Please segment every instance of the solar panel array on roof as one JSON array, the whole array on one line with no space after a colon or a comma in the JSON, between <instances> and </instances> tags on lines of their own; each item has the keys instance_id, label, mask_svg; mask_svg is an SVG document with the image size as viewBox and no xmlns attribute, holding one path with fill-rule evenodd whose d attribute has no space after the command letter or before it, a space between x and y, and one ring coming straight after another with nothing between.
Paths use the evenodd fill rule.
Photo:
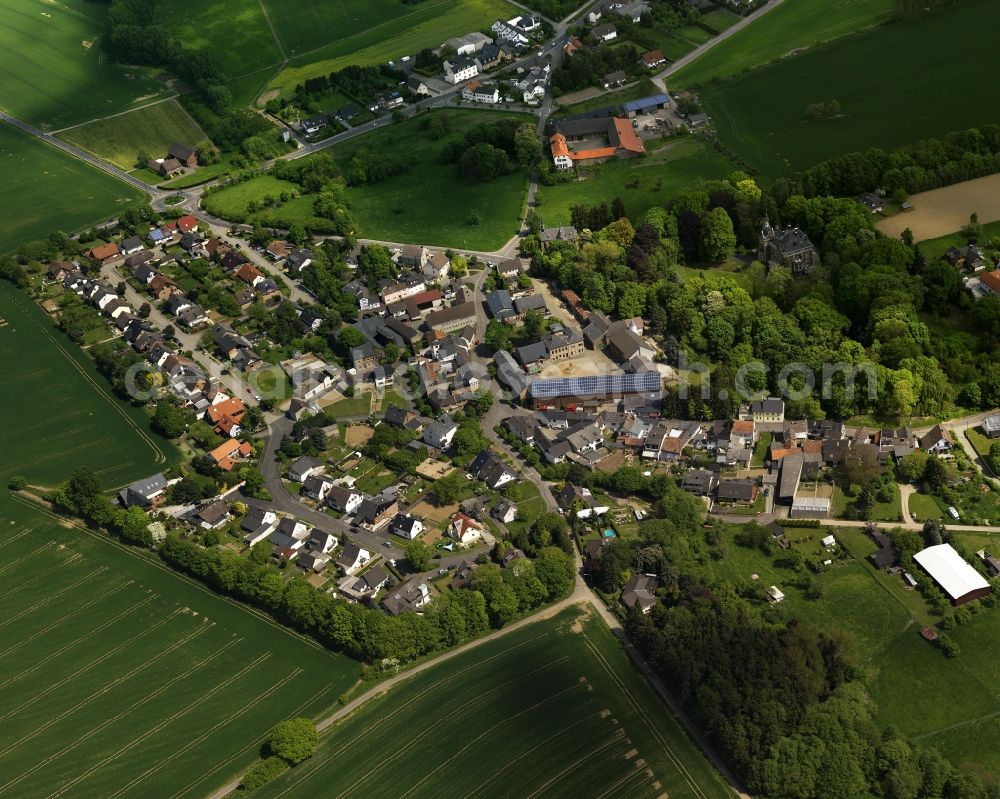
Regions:
<instances>
[{"instance_id":1,"label":"solar panel array on roof","mask_svg":"<svg viewBox=\"0 0 1000 799\"><path fill-rule=\"evenodd\" d=\"M626 113L638 111L642 109L667 103L670 101L669 95L665 94L659 94L650 96L627 102L622 105L622 110Z\"/></svg>"},{"instance_id":2,"label":"solar panel array on roof","mask_svg":"<svg viewBox=\"0 0 1000 799\"><path fill-rule=\"evenodd\" d=\"M624 373L594 376L532 380L530 392L533 398L552 398L568 396L584 397L611 394L638 393L659 391L661 387L661 375L657 372L644 372L635 374Z\"/></svg>"}]
</instances>

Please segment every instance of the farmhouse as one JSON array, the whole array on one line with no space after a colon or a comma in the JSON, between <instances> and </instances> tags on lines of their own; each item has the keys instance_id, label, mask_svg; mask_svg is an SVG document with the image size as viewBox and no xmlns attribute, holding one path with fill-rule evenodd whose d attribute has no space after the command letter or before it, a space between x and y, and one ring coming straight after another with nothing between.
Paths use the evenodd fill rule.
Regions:
<instances>
[{"instance_id":1,"label":"farmhouse","mask_svg":"<svg viewBox=\"0 0 1000 799\"><path fill-rule=\"evenodd\" d=\"M183 166L187 168L194 168L198 166L197 150L180 143L173 143L168 150L168 157L175 159Z\"/></svg>"},{"instance_id":2,"label":"farmhouse","mask_svg":"<svg viewBox=\"0 0 1000 799\"><path fill-rule=\"evenodd\" d=\"M915 554L914 559L928 574L950 599L952 605L957 606L987 596L991 590L989 582L961 557L950 544L939 544L925 549Z\"/></svg>"},{"instance_id":3,"label":"farmhouse","mask_svg":"<svg viewBox=\"0 0 1000 799\"><path fill-rule=\"evenodd\" d=\"M148 478L134 482L120 491L118 496L120 504L126 507L138 506L143 507L149 506L155 499L163 494L167 487L167 481L163 474L158 473Z\"/></svg>"},{"instance_id":4,"label":"farmhouse","mask_svg":"<svg viewBox=\"0 0 1000 799\"><path fill-rule=\"evenodd\" d=\"M561 170L569 169L576 163L588 162L593 163L605 161L611 158L630 158L645 154L645 146L629 122L624 118L606 117L600 118L556 121L555 126L556 131L550 138L550 146L555 167Z\"/></svg>"}]
</instances>

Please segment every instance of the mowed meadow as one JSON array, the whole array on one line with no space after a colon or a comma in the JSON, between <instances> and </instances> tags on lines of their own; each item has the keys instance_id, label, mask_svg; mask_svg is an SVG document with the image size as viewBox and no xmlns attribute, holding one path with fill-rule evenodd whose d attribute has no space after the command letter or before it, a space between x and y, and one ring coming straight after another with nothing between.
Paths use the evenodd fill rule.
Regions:
<instances>
[{"instance_id":1,"label":"mowed meadow","mask_svg":"<svg viewBox=\"0 0 1000 799\"><path fill-rule=\"evenodd\" d=\"M244 607L228 601L169 570L151 554L130 549L7 496L0 504L0 596L5 604L0 626L0 711L4 732L0 747L0 797L100 797L106 799L165 797L200 799L252 762L272 725L288 716L321 714L353 683L359 670L354 662L331 654Z\"/></svg>"},{"instance_id":2,"label":"mowed meadow","mask_svg":"<svg viewBox=\"0 0 1000 799\"><path fill-rule=\"evenodd\" d=\"M167 94L166 86L153 78L155 72L149 69L123 66L112 63L102 55L98 40L104 32L107 4L83 0L62 0L58 3L41 0L3 0L0 9L0 109L33 124L52 130L119 112Z\"/></svg>"},{"instance_id":3,"label":"mowed meadow","mask_svg":"<svg viewBox=\"0 0 1000 799\"><path fill-rule=\"evenodd\" d=\"M22 475L32 484L51 486L66 478L76 466L88 465L106 486L115 487L166 468L176 459L176 449L149 431L149 418L142 410L129 407L118 400L85 354L52 324L51 320L28 296L5 283L0 286L0 395L3 399L4 424L0 432L0 486L5 487L11 476Z\"/></svg>"},{"instance_id":4,"label":"mowed meadow","mask_svg":"<svg viewBox=\"0 0 1000 799\"><path fill-rule=\"evenodd\" d=\"M1000 25L1000 5L992 0L966 0L962 3L852 36L719 83L704 85L700 94L707 111L712 115L720 140L770 178L798 171L833 156L877 146L887 150L915 141L1000 120L992 61L995 48L994 33ZM809 119L806 108L815 103L829 103L836 100L841 110L829 118ZM961 41L961 47L941 47L941 41Z\"/></svg>"},{"instance_id":5,"label":"mowed meadow","mask_svg":"<svg viewBox=\"0 0 1000 799\"><path fill-rule=\"evenodd\" d=\"M523 798L629 797L633 799L722 799L732 794L634 667L602 621L571 607L552 619L532 624L446 661L407 680L325 732L317 755L256 792L267 799L318 799L374 797Z\"/></svg>"},{"instance_id":6,"label":"mowed meadow","mask_svg":"<svg viewBox=\"0 0 1000 799\"><path fill-rule=\"evenodd\" d=\"M0 204L0 254L11 253L21 242L44 238L55 230L70 232L118 216L129 205L140 201L141 195L136 189L5 123L0 123L0 185L5 190Z\"/></svg>"}]
</instances>

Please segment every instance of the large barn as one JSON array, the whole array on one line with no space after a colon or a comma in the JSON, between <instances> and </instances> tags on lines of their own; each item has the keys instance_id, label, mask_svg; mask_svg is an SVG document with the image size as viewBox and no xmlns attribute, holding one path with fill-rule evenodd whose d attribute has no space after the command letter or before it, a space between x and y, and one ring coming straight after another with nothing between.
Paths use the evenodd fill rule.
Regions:
<instances>
[{"instance_id":1,"label":"large barn","mask_svg":"<svg viewBox=\"0 0 1000 799\"><path fill-rule=\"evenodd\" d=\"M991 592L991 585L983 576L964 560L950 544L942 544L929 547L914 555L914 559L950 599L955 607L986 596Z\"/></svg>"}]
</instances>

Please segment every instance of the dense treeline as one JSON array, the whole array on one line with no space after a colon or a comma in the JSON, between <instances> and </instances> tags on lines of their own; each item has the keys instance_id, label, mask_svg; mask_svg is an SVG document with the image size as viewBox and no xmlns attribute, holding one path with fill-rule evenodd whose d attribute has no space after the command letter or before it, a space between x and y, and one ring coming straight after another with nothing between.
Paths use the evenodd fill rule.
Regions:
<instances>
[{"instance_id":1,"label":"dense treeline","mask_svg":"<svg viewBox=\"0 0 1000 799\"><path fill-rule=\"evenodd\" d=\"M891 152L873 148L863 153L857 152L824 161L804 171L800 177L776 182L774 193L781 200L798 193L808 197L831 195L847 197L878 190L891 194L910 194L937 188L970 179L1000 172L1000 125L989 124L982 127L948 133L943 138L923 140Z\"/></svg>"},{"instance_id":2,"label":"dense treeline","mask_svg":"<svg viewBox=\"0 0 1000 799\"><path fill-rule=\"evenodd\" d=\"M252 604L291 627L348 656L373 663L388 658L401 663L455 645L515 619L571 591L575 576L574 560L562 548L548 544L538 547L535 560L522 560L505 569L486 562L476 570L472 588L438 594L422 614L405 613L396 618L364 605L348 603L319 591L298 576L289 579L272 563L270 543L264 541L244 556L227 549L203 546L172 533L158 547L159 556L171 567L200 580L218 592ZM91 470L81 467L49 497L56 506L99 527L104 527L129 544L153 549L148 516L139 508L120 509L113 506Z\"/></svg>"},{"instance_id":3,"label":"dense treeline","mask_svg":"<svg viewBox=\"0 0 1000 799\"><path fill-rule=\"evenodd\" d=\"M634 228L624 217L625 203L573 209L573 223L585 227L582 246L554 242L542 253L530 236L522 250L532 257L533 271L579 293L587 307L628 317L642 315L670 363L702 364L711 374L710 391L670 392L663 412L682 418L732 418L741 397L757 391L785 392L782 369L801 363L816 379L814 392L786 399L786 413L792 418L848 418L862 414L888 420L945 414L956 404L969 408L992 408L1000 399L1000 370L989 356L1000 342L1000 298L987 296L974 303L963 286L961 273L943 260L929 262L909 236L897 241L883 237L874 228L872 215L854 199L763 192L745 174L735 173L724 181L709 182L675 196L665 208L652 207ZM737 246L756 252L765 214L774 228L799 227L817 248L818 261L810 273L793 275L788 266L751 264L738 281L719 274L678 276L678 264L715 264L726 260ZM979 335L950 334L945 319L956 313L971 316ZM806 374L797 367L786 377L790 389L805 389Z\"/></svg>"},{"instance_id":4,"label":"dense treeline","mask_svg":"<svg viewBox=\"0 0 1000 799\"><path fill-rule=\"evenodd\" d=\"M384 64L379 66L368 66L350 65L341 70L310 78L295 87L296 101L304 105L313 97L322 95L332 91L363 100L371 98L388 86L393 86L406 79L406 74Z\"/></svg>"},{"instance_id":5,"label":"dense treeline","mask_svg":"<svg viewBox=\"0 0 1000 799\"><path fill-rule=\"evenodd\" d=\"M422 614L406 613L394 618L374 609L333 598L300 579L285 579L271 562L271 545L263 541L247 558L225 549L206 549L172 534L159 548L159 554L170 566L199 579L217 591L252 604L330 648L369 663L388 658L406 661L452 646L486 631L491 624L499 627L551 598L558 597L572 585L573 564L562 551L554 547L542 552L536 562L526 562L517 569L503 569L487 564L476 571L475 590L462 590L440 594Z\"/></svg>"}]
</instances>

